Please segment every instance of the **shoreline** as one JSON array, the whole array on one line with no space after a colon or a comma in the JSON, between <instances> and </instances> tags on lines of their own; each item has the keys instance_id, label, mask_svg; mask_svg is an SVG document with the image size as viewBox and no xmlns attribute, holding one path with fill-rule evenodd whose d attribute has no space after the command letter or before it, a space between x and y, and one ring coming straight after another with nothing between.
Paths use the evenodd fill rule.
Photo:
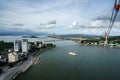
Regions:
<instances>
[{"instance_id":1,"label":"shoreline","mask_svg":"<svg viewBox=\"0 0 120 80\"><path fill-rule=\"evenodd\" d=\"M17 72L17 73L16 72L14 76L12 76L12 78L10 80L13 80L16 79L20 74L24 73L30 69L33 65L37 64L40 61L40 59L38 59L38 55L40 55L42 53L50 49L55 48L55 46L52 47L47 47L47 48L41 50L39 50L32 55L32 59L30 60L30 62L28 62L28 64L24 65L23 69L20 72ZM26 68L24 68L25 66ZM30 64L28 65L28 64ZM26 67L27 66L27 67Z\"/></svg>"},{"instance_id":2,"label":"shoreline","mask_svg":"<svg viewBox=\"0 0 120 80\"><path fill-rule=\"evenodd\" d=\"M101 44L97 45L93 44L88 44L76 42L80 45L83 46L93 46L102 47L111 48L120 49L120 45L110 45L104 46L104 44L100 45Z\"/></svg>"},{"instance_id":3,"label":"shoreline","mask_svg":"<svg viewBox=\"0 0 120 80\"><path fill-rule=\"evenodd\" d=\"M39 55L44 52L50 49L55 48L55 44L54 46L51 46L41 50L36 51L28 58L29 59L25 61L20 64L15 66L12 68L10 68L4 72L0 75L0 80L14 80L21 74L29 70L33 65L37 64L40 60L39 58L38 60L38 55Z\"/></svg>"}]
</instances>

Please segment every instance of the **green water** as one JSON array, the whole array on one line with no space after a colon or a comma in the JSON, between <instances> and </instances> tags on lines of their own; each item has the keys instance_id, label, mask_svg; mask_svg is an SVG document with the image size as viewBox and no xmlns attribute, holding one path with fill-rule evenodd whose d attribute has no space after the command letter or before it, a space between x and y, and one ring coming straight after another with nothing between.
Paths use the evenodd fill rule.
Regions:
<instances>
[{"instance_id":1,"label":"green water","mask_svg":"<svg viewBox=\"0 0 120 80\"><path fill-rule=\"evenodd\" d=\"M100 47L99 47L81 46L77 43L70 41L60 41L56 42L56 48L52 49L47 51L42 54L39 55L40 61L41 62L33 66L30 70L19 76L16 80L120 80L120 49L107 49ZM72 56L68 54L69 51L73 51L77 53L77 56Z\"/></svg>"}]
</instances>

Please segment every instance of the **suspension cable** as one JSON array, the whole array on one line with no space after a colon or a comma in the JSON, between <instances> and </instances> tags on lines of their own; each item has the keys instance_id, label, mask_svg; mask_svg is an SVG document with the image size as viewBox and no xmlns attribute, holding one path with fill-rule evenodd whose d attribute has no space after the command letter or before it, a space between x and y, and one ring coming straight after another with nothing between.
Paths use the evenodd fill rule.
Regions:
<instances>
[{"instance_id":1,"label":"suspension cable","mask_svg":"<svg viewBox=\"0 0 120 80\"><path fill-rule=\"evenodd\" d=\"M109 36L114 23L119 11L119 10L120 9L116 10L114 8L116 5L116 0L115 0L115 4L113 8L112 14L110 20L110 22L107 33L107 38ZM120 0L117 2L119 6L120 3Z\"/></svg>"}]
</instances>

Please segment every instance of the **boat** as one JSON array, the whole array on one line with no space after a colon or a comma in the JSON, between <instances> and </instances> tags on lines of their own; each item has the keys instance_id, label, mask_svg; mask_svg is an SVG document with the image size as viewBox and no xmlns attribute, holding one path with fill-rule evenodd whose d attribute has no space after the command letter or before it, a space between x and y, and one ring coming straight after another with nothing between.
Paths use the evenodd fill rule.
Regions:
<instances>
[{"instance_id":1,"label":"boat","mask_svg":"<svg viewBox=\"0 0 120 80\"><path fill-rule=\"evenodd\" d=\"M69 52L69 54L74 56L77 55L75 52Z\"/></svg>"}]
</instances>

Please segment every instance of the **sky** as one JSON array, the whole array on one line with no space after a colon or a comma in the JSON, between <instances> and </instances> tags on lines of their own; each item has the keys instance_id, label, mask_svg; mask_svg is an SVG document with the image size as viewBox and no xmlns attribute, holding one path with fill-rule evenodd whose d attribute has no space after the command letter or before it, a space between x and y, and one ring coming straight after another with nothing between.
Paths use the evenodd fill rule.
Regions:
<instances>
[{"instance_id":1,"label":"sky","mask_svg":"<svg viewBox=\"0 0 120 80\"><path fill-rule=\"evenodd\" d=\"M0 34L19 34L23 35L32 34L37 34L41 33L48 34L54 34L52 33L59 34L85 34L100 35L104 35L108 27L109 23L109 21L112 10L114 4L114 0L0 0ZM111 33L111 35L120 35L120 17L118 14L118 19L116 20L112 30Z\"/></svg>"}]
</instances>

